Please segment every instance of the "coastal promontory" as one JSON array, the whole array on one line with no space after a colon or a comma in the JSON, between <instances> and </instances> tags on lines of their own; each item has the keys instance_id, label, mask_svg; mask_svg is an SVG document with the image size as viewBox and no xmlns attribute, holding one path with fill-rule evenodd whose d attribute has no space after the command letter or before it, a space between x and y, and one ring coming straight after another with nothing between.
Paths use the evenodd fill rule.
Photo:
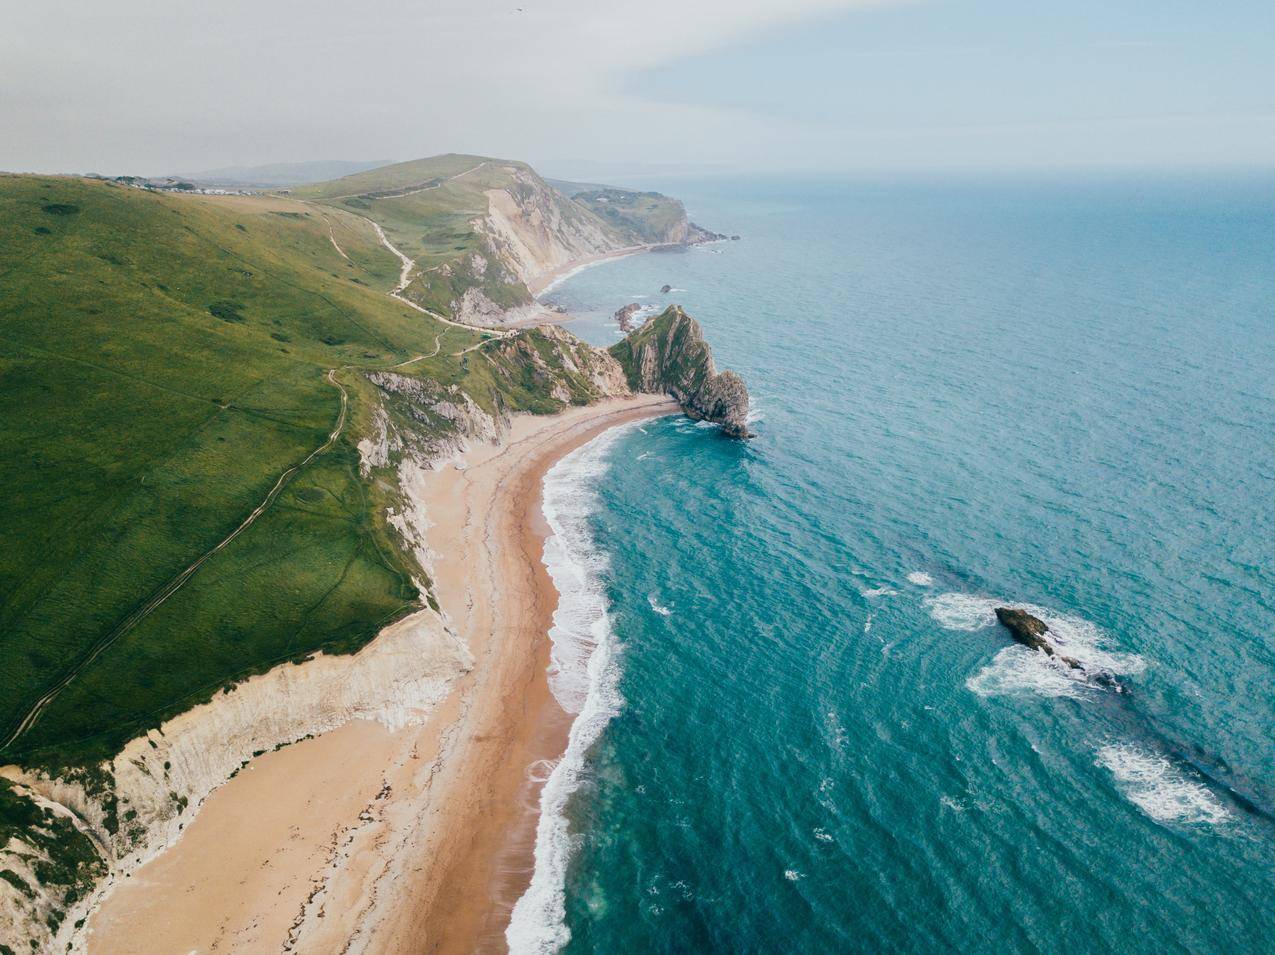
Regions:
<instances>
[{"instance_id":1,"label":"coastal promontory","mask_svg":"<svg viewBox=\"0 0 1275 955\"><path fill-rule=\"evenodd\" d=\"M737 438L753 437L747 427L749 396L742 378L732 371L717 372L711 350L698 323L679 306L673 305L608 350L623 366L630 387L634 392L666 393L675 398L689 417L719 424L724 434Z\"/></svg>"}]
</instances>

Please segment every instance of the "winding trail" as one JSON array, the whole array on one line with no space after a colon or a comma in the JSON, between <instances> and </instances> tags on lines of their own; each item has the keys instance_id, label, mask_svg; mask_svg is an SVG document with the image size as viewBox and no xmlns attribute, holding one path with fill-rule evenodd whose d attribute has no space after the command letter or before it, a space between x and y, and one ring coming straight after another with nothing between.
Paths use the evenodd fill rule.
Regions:
<instances>
[{"instance_id":1,"label":"winding trail","mask_svg":"<svg viewBox=\"0 0 1275 955\"><path fill-rule=\"evenodd\" d=\"M431 310L425 308L412 301L402 294L411 281L411 272L415 265L413 260L390 242L382 227L372 219L363 217L374 229L383 246L400 259L401 267L399 283L389 294L397 300L420 312L446 324L472 331L493 331L503 337L509 332L490 329L484 326L478 326L457 322Z\"/></svg>"},{"instance_id":2,"label":"winding trail","mask_svg":"<svg viewBox=\"0 0 1275 955\"><path fill-rule=\"evenodd\" d=\"M434 357L439 353L441 346L441 336L436 335L434 349L431 353L414 356L414 357L393 366L393 368L401 368L409 366L419 361Z\"/></svg>"},{"instance_id":3,"label":"winding trail","mask_svg":"<svg viewBox=\"0 0 1275 955\"><path fill-rule=\"evenodd\" d=\"M328 225L329 229L329 234L331 242L336 251L346 260L350 261L349 257L344 251L338 243L335 237L334 229L334 225L330 218L325 214L321 213Z\"/></svg>"},{"instance_id":4,"label":"winding trail","mask_svg":"<svg viewBox=\"0 0 1275 955\"><path fill-rule=\"evenodd\" d=\"M0 745L0 751L8 748L33 726L47 708L68 685L112 645L150 615L175 593L210 559L229 545L262 515L297 473L334 445L346 423L348 408L348 392L336 377L338 369L329 369L327 380L339 390L341 399L337 422L326 441L313 451L302 461L284 471L266 496L230 534L157 590L143 603L132 611L109 632L97 641L86 655L41 696Z\"/></svg>"}]
</instances>

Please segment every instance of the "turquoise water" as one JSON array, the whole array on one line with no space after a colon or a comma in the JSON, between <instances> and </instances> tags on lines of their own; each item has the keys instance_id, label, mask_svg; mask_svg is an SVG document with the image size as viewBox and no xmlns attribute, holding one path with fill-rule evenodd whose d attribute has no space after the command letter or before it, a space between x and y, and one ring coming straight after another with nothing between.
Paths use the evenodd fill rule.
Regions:
<instances>
[{"instance_id":1,"label":"turquoise water","mask_svg":"<svg viewBox=\"0 0 1275 955\"><path fill-rule=\"evenodd\" d=\"M565 593L556 687L580 711L575 762L559 786L558 830L542 822L542 858L556 839L558 862L537 873L542 933L522 936L525 947L567 945L567 952L1275 951L1275 652L1275 268L1275 192L1258 180L1141 182L804 183L691 180L657 185L686 199L695 219L743 241L623 260L577 274L547 296L586 316L574 330L597 343L618 338L606 315L626 302L679 302L701 321L722 365L743 373L754 395L757 440L743 445L675 417L616 434L563 464L546 485L560 551L551 563ZM1127 693L1089 682L1012 643L990 613L1002 601L1037 606L1074 655L1117 674Z\"/></svg>"}]
</instances>

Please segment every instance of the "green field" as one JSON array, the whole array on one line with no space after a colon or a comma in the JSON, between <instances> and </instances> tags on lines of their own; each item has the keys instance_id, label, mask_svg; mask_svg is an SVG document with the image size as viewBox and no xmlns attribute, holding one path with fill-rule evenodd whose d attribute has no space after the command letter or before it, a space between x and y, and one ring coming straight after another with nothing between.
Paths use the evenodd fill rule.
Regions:
<instances>
[{"instance_id":1,"label":"green field","mask_svg":"<svg viewBox=\"0 0 1275 955\"><path fill-rule=\"evenodd\" d=\"M0 466L6 546L0 554L0 727L6 740L45 692L72 676L34 723L0 752L0 757L56 768L109 757L128 738L242 676L321 649L352 650L415 603L414 572L384 525L384 509L358 475L353 433L363 413L355 368L384 367L433 350L438 335L442 357L479 339L477 334L433 321L385 296L399 267L361 218L276 199L171 196L76 179L4 176L0 178L0 390L8 411L0 422ZM326 372L348 367L338 378L351 393L350 421L334 445L295 475L264 514L149 615L131 625L130 615L243 522L286 472L324 444L338 419L341 394ZM329 224L348 260L332 246Z\"/></svg>"}]
</instances>

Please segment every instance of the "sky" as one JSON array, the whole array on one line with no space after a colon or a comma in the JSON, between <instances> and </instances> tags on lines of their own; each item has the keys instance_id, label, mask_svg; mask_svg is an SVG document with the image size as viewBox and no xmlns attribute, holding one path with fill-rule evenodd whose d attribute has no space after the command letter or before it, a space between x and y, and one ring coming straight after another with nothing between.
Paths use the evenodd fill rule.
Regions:
<instances>
[{"instance_id":1,"label":"sky","mask_svg":"<svg viewBox=\"0 0 1275 955\"><path fill-rule=\"evenodd\" d=\"M1066 0L647 0L614 4L602 0L340 0L96 0L0 0L0 170L159 175L238 165L323 159L408 159L451 151L526 159L560 173L625 166L655 170L862 170L1275 167L1275 4L1267 0Z\"/></svg>"}]
</instances>

